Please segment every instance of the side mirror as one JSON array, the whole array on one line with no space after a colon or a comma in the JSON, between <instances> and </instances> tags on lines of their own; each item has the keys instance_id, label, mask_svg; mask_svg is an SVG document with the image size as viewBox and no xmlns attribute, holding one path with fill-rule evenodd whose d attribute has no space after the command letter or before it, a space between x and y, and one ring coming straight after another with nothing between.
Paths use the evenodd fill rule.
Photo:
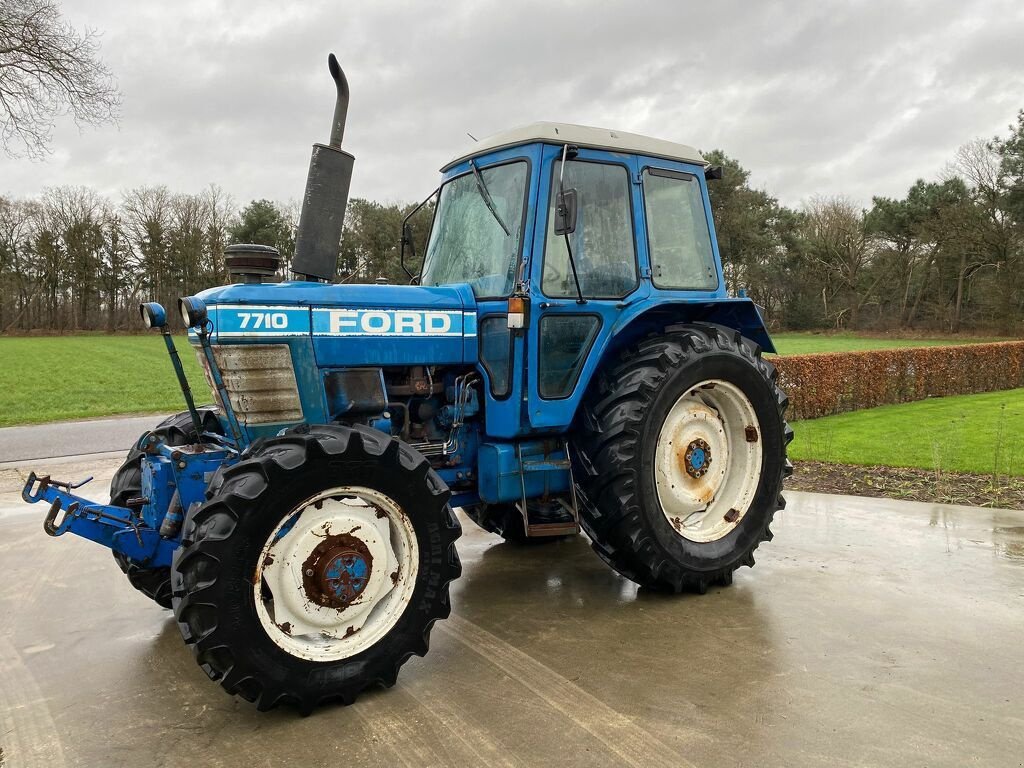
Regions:
<instances>
[{"instance_id":1,"label":"side mirror","mask_svg":"<svg viewBox=\"0 0 1024 768\"><path fill-rule=\"evenodd\" d=\"M724 178L724 171L722 166L710 166L705 169L705 176L706 180L718 180Z\"/></svg>"},{"instance_id":2,"label":"side mirror","mask_svg":"<svg viewBox=\"0 0 1024 768\"><path fill-rule=\"evenodd\" d=\"M578 209L577 200L577 189L570 188L559 192L555 212L554 231L556 235L566 235L571 234L576 230Z\"/></svg>"},{"instance_id":3,"label":"side mirror","mask_svg":"<svg viewBox=\"0 0 1024 768\"><path fill-rule=\"evenodd\" d=\"M411 280L415 279L415 275L406 267L405 258L407 246L412 250L413 259L415 259L415 248L411 228L407 220L402 223L402 232L400 246L400 265L402 269Z\"/></svg>"}]
</instances>

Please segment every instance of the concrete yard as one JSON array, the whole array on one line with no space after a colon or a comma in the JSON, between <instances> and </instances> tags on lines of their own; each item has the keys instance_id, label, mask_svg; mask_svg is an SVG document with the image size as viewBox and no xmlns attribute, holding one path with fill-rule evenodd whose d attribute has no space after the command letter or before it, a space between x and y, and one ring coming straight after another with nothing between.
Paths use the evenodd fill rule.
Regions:
<instances>
[{"instance_id":1,"label":"concrete yard","mask_svg":"<svg viewBox=\"0 0 1024 768\"><path fill-rule=\"evenodd\" d=\"M757 567L739 571L734 585L700 597L645 594L607 569L583 539L525 548L507 545L463 520L463 576L453 587L454 616L434 628L430 655L407 663L394 689L366 694L353 708L326 708L305 719L286 709L262 715L209 682L185 649L171 616L134 591L102 548L70 535L54 541L41 532L42 506L27 507L17 494L24 467L0 469L0 762L3 768L79 766L520 766L978 766L1024 766L1024 513L790 493L790 507L776 519L775 540L759 549ZM95 495L100 495L118 461L93 458L87 463L65 459L52 466L57 477L97 474Z\"/></svg>"}]
</instances>

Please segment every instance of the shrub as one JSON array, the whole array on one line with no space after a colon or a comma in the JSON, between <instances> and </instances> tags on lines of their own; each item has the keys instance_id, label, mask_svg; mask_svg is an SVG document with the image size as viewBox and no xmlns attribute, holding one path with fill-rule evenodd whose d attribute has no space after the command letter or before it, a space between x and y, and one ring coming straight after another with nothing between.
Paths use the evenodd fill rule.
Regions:
<instances>
[{"instance_id":1,"label":"shrub","mask_svg":"<svg viewBox=\"0 0 1024 768\"><path fill-rule=\"evenodd\" d=\"M968 394L1024 387L1024 341L919 348L905 348L842 353L826 353L779 357L774 360L782 388L790 397L790 419L807 419L883 405L913 401L935 396Z\"/></svg>"}]
</instances>

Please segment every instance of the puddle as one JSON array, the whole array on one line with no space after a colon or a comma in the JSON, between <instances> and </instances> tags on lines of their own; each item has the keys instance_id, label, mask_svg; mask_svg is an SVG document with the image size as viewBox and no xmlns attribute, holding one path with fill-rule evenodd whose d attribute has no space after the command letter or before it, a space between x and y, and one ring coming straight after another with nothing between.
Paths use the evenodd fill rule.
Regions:
<instances>
[{"instance_id":1,"label":"puddle","mask_svg":"<svg viewBox=\"0 0 1024 768\"><path fill-rule=\"evenodd\" d=\"M1001 557L1008 560L1024 563L1024 526L1008 526L1006 527L996 527L992 528L993 541L996 553Z\"/></svg>"}]
</instances>

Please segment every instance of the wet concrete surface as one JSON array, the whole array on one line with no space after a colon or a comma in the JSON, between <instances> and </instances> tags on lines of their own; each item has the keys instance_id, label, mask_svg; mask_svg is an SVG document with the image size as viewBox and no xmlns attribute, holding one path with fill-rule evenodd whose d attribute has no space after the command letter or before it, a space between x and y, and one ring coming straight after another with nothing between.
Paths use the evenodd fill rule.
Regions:
<instances>
[{"instance_id":1,"label":"wet concrete surface","mask_svg":"<svg viewBox=\"0 0 1024 768\"><path fill-rule=\"evenodd\" d=\"M4 768L79 766L479 766L1021 766L1024 757L1024 513L793 493L775 525L776 539L759 550L755 569L741 569L733 586L699 597L646 594L605 568L582 538L523 549L504 544L466 521L460 546L465 573L453 588L454 616L434 628L429 656L407 663L394 689L366 694L353 708L331 707L304 719L285 709L262 715L208 681L185 648L169 615L132 590L103 548L71 536L53 540L41 533L42 507L24 507L16 497L21 470L0 470L0 739ZM58 477L96 474L103 489L117 461L55 465Z\"/></svg>"}]
</instances>

